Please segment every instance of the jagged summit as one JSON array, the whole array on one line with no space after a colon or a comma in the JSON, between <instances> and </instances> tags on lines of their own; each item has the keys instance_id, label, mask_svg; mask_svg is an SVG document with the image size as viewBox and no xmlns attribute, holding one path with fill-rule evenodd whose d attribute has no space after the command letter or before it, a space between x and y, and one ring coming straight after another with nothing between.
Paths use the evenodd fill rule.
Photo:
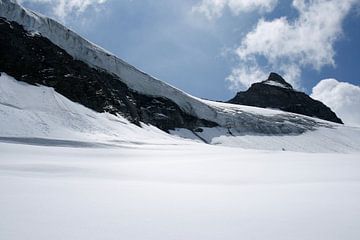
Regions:
<instances>
[{"instance_id":1,"label":"jagged summit","mask_svg":"<svg viewBox=\"0 0 360 240\"><path fill-rule=\"evenodd\" d=\"M337 117L335 113L331 109L321 102L313 99L305 93L294 90L291 85L284 80L281 76L275 73L270 73L270 74L267 80L257 83L252 84L248 90L243 92L238 92L234 98L228 101L229 103L268 108L272 108L313 117L337 123L343 123L341 119Z\"/></svg>"},{"instance_id":2,"label":"jagged summit","mask_svg":"<svg viewBox=\"0 0 360 240\"><path fill-rule=\"evenodd\" d=\"M293 87L282 78L279 74L272 72L271 72L267 80L262 81L261 83L270 85L274 86L281 87L289 89L293 89Z\"/></svg>"}]
</instances>

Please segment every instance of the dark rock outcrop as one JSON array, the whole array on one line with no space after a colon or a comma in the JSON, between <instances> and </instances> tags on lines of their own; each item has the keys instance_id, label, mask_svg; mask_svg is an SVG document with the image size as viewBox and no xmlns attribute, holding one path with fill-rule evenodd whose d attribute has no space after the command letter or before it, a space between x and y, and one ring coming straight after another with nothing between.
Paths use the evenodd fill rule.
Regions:
<instances>
[{"instance_id":1,"label":"dark rock outcrop","mask_svg":"<svg viewBox=\"0 0 360 240\"><path fill-rule=\"evenodd\" d=\"M337 117L335 113L331 109L321 102L313 99L305 93L301 92L295 91L292 86L288 83L279 75L275 73L271 73L267 80L257 83L252 84L248 90L243 92L238 92L234 98L228 101L229 103L268 108L274 108L289 112L305 115L337 123L343 123L341 119Z\"/></svg>"},{"instance_id":2,"label":"dark rock outcrop","mask_svg":"<svg viewBox=\"0 0 360 240\"><path fill-rule=\"evenodd\" d=\"M118 76L109 73L101 69L94 68L81 61L76 60L65 51L54 44L46 38L39 35L29 33L20 25L15 22L10 22L0 17L0 72L4 72L20 81L24 81L31 84L39 84L52 87L59 93L73 101L81 104L98 112L102 112L106 111L115 114L119 114L136 124L142 122L156 126L165 131L176 128L185 128L193 130L199 127L210 127L217 126L216 123L198 118L188 114L181 110L177 104L167 98L150 96L145 95L134 91L121 81Z\"/></svg>"}]
</instances>

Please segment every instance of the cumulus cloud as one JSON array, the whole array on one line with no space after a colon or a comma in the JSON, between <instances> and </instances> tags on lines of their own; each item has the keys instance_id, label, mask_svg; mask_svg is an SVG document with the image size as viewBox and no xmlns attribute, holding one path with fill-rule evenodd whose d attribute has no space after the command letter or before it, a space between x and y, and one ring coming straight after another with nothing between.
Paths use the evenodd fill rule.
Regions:
<instances>
[{"instance_id":1,"label":"cumulus cloud","mask_svg":"<svg viewBox=\"0 0 360 240\"><path fill-rule=\"evenodd\" d=\"M198 12L204 15L209 19L220 17L223 13L226 8L230 9L233 14L237 15L243 12L248 12L257 10L260 11L264 11L268 12L272 10L275 6L277 4L277 0L202 0L200 3L193 7L193 11Z\"/></svg>"},{"instance_id":2,"label":"cumulus cloud","mask_svg":"<svg viewBox=\"0 0 360 240\"><path fill-rule=\"evenodd\" d=\"M48 5L51 7L53 13L58 19L63 20L69 15L72 14L78 14L83 12L90 7L95 7L102 4L106 2L108 0L21 0L19 1L23 3L25 2L40 3Z\"/></svg>"},{"instance_id":3,"label":"cumulus cloud","mask_svg":"<svg viewBox=\"0 0 360 240\"><path fill-rule=\"evenodd\" d=\"M309 1L297 0L293 0L292 6L298 11L298 16L295 20L290 20L286 17L277 18L270 21L264 19L260 19L254 29L244 37L235 52L239 60L239 67L233 70L232 74L228 78L233 88L237 88L240 86L247 87L252 80L253 73L245 71L243 71L245 65L253 64L253 59L264 58L266 67L262 66L263 69L277 71L286 76L288 81L297 87L299 78L304 67L309 67L318 70L327 65L331 66L335 66L334 56L335 56L334 44L342 35L342 22L352 7L360 2L357 0L315 0ZM255 72L259 72L259 65L256 61L256 65L252 68Z\"/></svg>"},{"instance_id":4,"label":"cumulus cloud","mask_svg":"<svg viewBox=\"0 0 360 240\"><path fill-rule=\"evenodd\" d=\"M237 89L242 88L243 85L250 86L252 83L257 82L264 80L268 79L267 78L268 73L264 72L257 64L255 60L253 60L250 64L242 65L237 68L233 69L231 75L227 78L232 84L232 88L233 88ZM237 80L242 79L242 82Z\"/></svg>"},{"instance_id":5,"label":"cumulus cloud","mask_svg":"<svg viewBox=\"0 0 360 240\"><path fill-rule=\"evenodd\" d=\"M321 81L313 88L311 96L312 97L324 103L328 106L342 119L345 124L356 125L360 126L360 87L349 83L340 82L335 79L326 79Z\"/></svg>"}]
</instances>

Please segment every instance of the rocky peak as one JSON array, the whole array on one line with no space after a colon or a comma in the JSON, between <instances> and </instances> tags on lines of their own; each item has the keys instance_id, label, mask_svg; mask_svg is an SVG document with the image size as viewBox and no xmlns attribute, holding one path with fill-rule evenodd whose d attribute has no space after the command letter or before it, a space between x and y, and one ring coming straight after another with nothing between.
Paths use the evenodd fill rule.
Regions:
<instances>
[{"instance_id":1,"label":"rocky peak","mask_svg":"<svg viewBox=\"0 0 360 240\"><path fill-rule=\"evenodd\" d=\"M271 85L273 86L285 88L289 89L293 89L293 87L282 78L279 74L272 72L271 72L267 80L260 82L263 84Z\"/></svg>"},{"instance_id":2,"label":"rocky peak","mask_svg":"<svg viewBox=\"0 0 360 240\"><path fill-rule=\"evenodd\" d=\"M275 73L270 73L270 74L267 80L253 84L247 91L242 92L238 92L234 98L228 101L229 103L268 108L274 108L289 112L300 114L325 120L337 123L342 123L341 119L337 117L335 113L331 109L321 102L313 99L305 93L294 90L291 85L284 80L281 76Z\"/></svg>"}]
</instances>

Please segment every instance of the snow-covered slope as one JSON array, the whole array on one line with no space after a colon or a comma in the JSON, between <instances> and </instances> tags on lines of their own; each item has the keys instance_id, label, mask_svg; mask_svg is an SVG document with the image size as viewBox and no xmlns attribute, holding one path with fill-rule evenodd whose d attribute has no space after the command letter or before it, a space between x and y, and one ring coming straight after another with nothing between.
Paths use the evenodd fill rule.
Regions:
<instances>
[{"instance_id":1,"label":"snow-covered slope","mask_svg":"<svg viewBox=\"0 0 360 240\"><path fill-rule=\"evenodd\" d=\"M204 141L210 144L255 149L285 151L312 152L360 152L360 128L352 126L345 126L338 124L334 124L326 121L316 120L318 124L315 129L299 134L290 133L288 134L267 134L265 129L262 130L263 134L258 134L250 133L232 128L225 129L220 127L214 128L202 128L203 132L192 132L186 129L177 129L171 132L172 134L191 139ZM265 116L275 122L279 121L279 116L285 117L294 121L299 121L298 124L303 126L309 124L303 119L311 121L313 119L301 115L286 113L279 110L268 109L239 105L207 101L203 100L209 105L218 108L220 111L233 112L235 117L240 112L244 114L254 114L258 116Z\"/></svg>"},{"instance_id":2,"label":"snow-covered slope","mask_svg":"<svg viewBox=\"0 0 360 240\"><path fill-rule=\"evenodd\" d=\"M41 138L84 142L100 144L134 143L149 144L195 144L195 141L183 140L176 136L172 136L154 127L143 124L139 127L130 123L122 117L106 113L97 113L79 104L75 103L55 92L53 88L31 85L16 80L2 72L0 79L0 141L14 141L26 138L36 142L33 138ZM360 129L333 124L323 121L318 123L316 130L311 130L301 134L279 135L261 135L229 128L218 127L214 128L202 128L197 132L184 129L176 129L173 134L200 142L204 141L213 144L247 148L298 151L307 152L353 152L360 151ZM284 118L294 118L302 127L307 125L303 121L304 117L293 114L284 114L282 111L204 101L207 104L222 111L233 113L240 112L254 115L277 121L280 115L280 121ZM244 122L249 121L245 118Z\"/></svg>"},{"instance_id":3,"label":"snow-covered slope","mask_svg":"<svg viewBox=\"0 0 360 240\"><path fill-rule=\"evenodd\" d=\"M55 92L53 88L41 86L33 86L23 82L18 81L1 72L0 81L0 138L3 140L10 140L14 137L27 138L43 138L108 143L124 142L151 143L155 142L160 143L182 142L181 140L170 135L154 127L146 125L139 127L130 123L122 117L106 113L97 113L79 104L72 102L61 95Z\"/></svg>"}]
</instances>

